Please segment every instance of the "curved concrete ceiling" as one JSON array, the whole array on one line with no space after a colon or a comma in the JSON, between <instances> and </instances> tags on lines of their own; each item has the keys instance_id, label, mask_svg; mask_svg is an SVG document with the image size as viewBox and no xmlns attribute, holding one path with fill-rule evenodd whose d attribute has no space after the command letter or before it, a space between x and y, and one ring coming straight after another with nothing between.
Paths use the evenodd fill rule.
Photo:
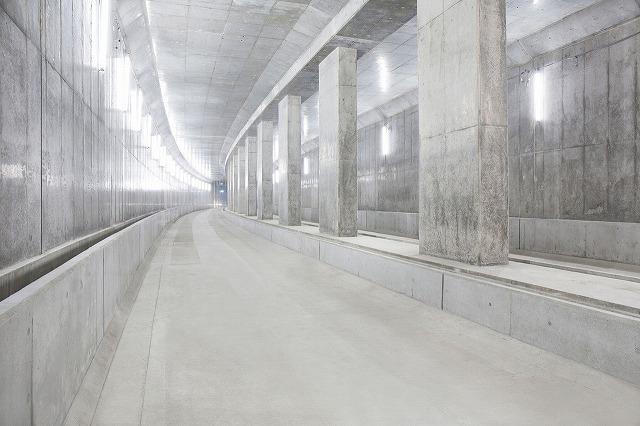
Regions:
<instances>
[{"instance_id":1,"label":"curved concrete ceiling","mask_svg":"<svg viewBox=\"0 0 640 426\"><path fill-rule=\"evenodd\" d=\"M417 88L416 66L417 62L415 27L416 0L119 0L137 11L142 6L148 15L146 32L138 25L125 25L128 41L132 40L132 64L142 63L142 81L156 80L153 105L165 108L165 127L174 137L188 161L203 173L216 180L223 177L225 158L237 142L253 131L253 126L259 118L271 119L275 117L275 105L284 90L293 90L307 99L305 111L312 129L316 127L312 97L317 90L317 64L334 46L341 45L359 48L359 112L377 114L376 110L397 98L406 104L416 97L408 94ZM507 52L510 64L525 63L533 57L640 15L639 0L507 0ZM137 48L145 36L149 39L147 51ZM131 11L120 7L124 23Z\"/></svg>"},{"instance_id":2,"label":"curved concrete ceiling","mask_svg":"<svg viewBox=\"0 0 640 426\"><path fill-rule=\"evenodd\" d=\"M200 180L209 181L210 177L199 172L188 159L183 156L177 145L167 119L156 70L151 38L148 29L145 5L142 0L117 0L117 6L118 24L125 39L125 48L130 54L132 67L156 128L156 132L161 135L170 154L184 169Z\"/></svg>"},{"instance_id":3,"label":"curved concrete ceiling","mask_svg":"<svg viewBox=\"0 0 640 426\"><path fill-rule=\"evenodd\" d=\"M152 51L138 57L132 52L132 63L145 63L153 59L165 114L165 121L183 155L199 172L212 178L220 178L222 174L218 157L226 137L233 125L264 98L273 85L300 55L308 45L348 0L124 0L123 3L137 3L138 7L120 8L124 22L143 5L147 18L148 32L126 30L129 43L137 46L145 36L150 35Z\"/></svg>"}]
</instances>

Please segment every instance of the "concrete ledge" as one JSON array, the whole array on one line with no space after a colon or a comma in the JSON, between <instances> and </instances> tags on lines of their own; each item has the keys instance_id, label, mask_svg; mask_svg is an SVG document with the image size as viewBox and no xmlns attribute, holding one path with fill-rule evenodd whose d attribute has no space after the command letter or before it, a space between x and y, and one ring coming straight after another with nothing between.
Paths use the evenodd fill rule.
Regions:
<instances>
[{"instance_id":1,"label":"concrete ledge","mask_svg":"<svg viewBox=\"0 0 640 426\"><path fill-rule=\"evenodd\" d=\"M480 277L414 261L392 253L388 255L334 239L317 236L289 227L264 222L227 212L226 216L234 224L281 245L418 300L430 306L439 308L530 344L579 362L640 386L640 318L552 297L494 281L487 277Z\"/></svg>"},{"instance_id":2,"label":"concrete ledge","mask_svg":"<svg viewBox=\"0 0 640 426\"><path fill-rule=\"evenodd\" d=\"M511 217L510 222L510 249L572 256L616 262L640 265L640 223L568 220L564 219L548 219Z\"/></svg>"},{"instance_id":3,"label":"concrete ledge","mask_svg":"<svg viewBox=\"0 0 640 426\"><path fill-rule=\"evenodd\" d=\"M193 207L176 207L152 215L101 241L52 271L0 302L0 380L3 390L0 394L0 423L10 425L37 424L62 424L69 408L116 309L144 257L165 226L179 217L197 209Z\"/></svg>"}]
</instances>

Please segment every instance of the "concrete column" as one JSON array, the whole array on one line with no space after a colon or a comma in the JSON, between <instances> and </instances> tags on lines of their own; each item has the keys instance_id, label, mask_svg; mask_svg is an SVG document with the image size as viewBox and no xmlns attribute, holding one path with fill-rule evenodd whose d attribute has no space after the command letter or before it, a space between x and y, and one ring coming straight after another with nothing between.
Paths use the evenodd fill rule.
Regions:
<instances>
[{"instance_id":1,"label":"concrete column","mask_svg":"<svg viewBox=\"0 0 640 426\"><path fill-rule=\"evenodd\" d=\"M357 78L356 67L357 53L356 49L338 47L319 64L319 117L320 121L319 148L319 228L321 232L339 236L355 236L357 232L357 210L358 206L357 185L357 91L356 84Z\"/></svg>"},{"instance_id":2,"label":"concrete column","mask_svg":"<svg viewBox=\"0 0 640 426\"><path fill-rule=\"evenodd\" d=\"M279 155L278 164L280 176L279 185L279 223L283 225L296 226L301 224L301 176L300 171L301 163L301 97L288 95L279 102Z\"/></svg>"},{"instance_id":3,"label":"concrete column","mask_svg":"<svg viewBox=\"0 0 640 426\"><path fill-rule=\"evenodd\" d=\"M257 216L257 183L256 179L257 169L257 156L256 137L247 137L245 144L246 145L245 152L246 165L245 182L247 202L247 216Z\"/></svg>"},{"instance_id":4,"label":"concrete column","mask_svg":"<svg viewBox=\"0 0 640 426\"><path fill-rule=\"evenodd\" d=\"M257 216L260 220L273 218L273 124L271 121L261 121L257 127Z\"/></svg>"},{"instance_id":5,"label":"concrete column","mask_svg":"<svg viewBox=\"0 0 640 426\"><path fill-rule=\"evenodd\" d=\"M419 108L420 138L420 173L419 228L421 253L482 265L507 263L508 259L507 157L505 35L505 0L462 0L443 11L443 3L430 0L418 0Z\"/></svg>"},{"instance_id":6,"label":"concrete column","mask_svg":"<svg viewBox=\"0 0 640 426\"><path fill-rule=\"evenodd\" d=\"M238 193L239 189L238 180L238 169L239 161L237 149L233 155L233 165L232 169L233 177L232 176L233 184L233 211L237 213L239 210L239 202Z\"/></svg>"},{"instance_id":7,"label":"concrete column","mask_svg":"<svg viewBox=\"0 0 640 426\"><path fill-rule=\"evenodd\" d=\"M239 189L238 174L239 160L237 150L234 154L234 162L233 169L234 177L233 175L234 187L234 212L238 213L239 209Z\"/></svg>"},{"instance_id":8,"label":"concrete column","mask_svg":"<svg viewBox=\"0 0 640 426\"><path fill-rule=\"evenodd\" d=\"M228 210L232 210L232 199L233 195L232 182L232 158L230 158L227 164L226 170L227 188L227 208Z\"/></svg>"},{"instance_id":9,"label":"concrete column","mask_svg":"<svg viewBox=\"0 0 640 426\"><path fill-rule=\"evenodd\" d=\"M238 188L237 194L238 202L238 213L241 214L246 215L248 211L247 208L247 200L246 177L246 150L245 146L239 144L237 148L238 162L237 176Z\"/></svg>"}]
</instances>

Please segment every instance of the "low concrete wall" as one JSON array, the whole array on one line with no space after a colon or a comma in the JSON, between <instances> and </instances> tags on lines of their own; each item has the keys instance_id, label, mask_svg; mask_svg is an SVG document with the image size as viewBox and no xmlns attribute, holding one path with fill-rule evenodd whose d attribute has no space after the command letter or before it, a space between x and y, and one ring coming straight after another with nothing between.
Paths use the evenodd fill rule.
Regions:
<instances>
[{"instance_id":1,"label":"low concrete wall","mask_svg":"<svg viewBox=\"0 0 640 426\"><path fill-rule=\"evenodd\" d=\"M366 210L359 210L357 213L357 225L359 230L369 231L410 238L418 238L418 213L395 212ZM306 208L302 207L302 220L307 222L318 223L318 208Z\"/></svg>"},{"instance_id":2,"label":"low concrete wall","mask_svg":"<svg viewBox=\"0 0 640 426\"><path fill-rule=\"evenodd\" d=\"M241 227L273 242L418 300L426 304L465 318L522 341L579 362L640 386L640 319L511 287L467 274L454 273L391 255L386 255L348 244L304 233L293 228L282 227L227 212L227 217Z\"/></svg>"},{"instance_id":3,"label":"low concrete wall","mask_svg":"<svg viewBox=\"0 0 640 426\"><path fill-rule=\"evenodd\" d=\"M191 205L169 209L152 215L103 240L11 296L0 303L0 425L62 424L68 410L119 303L145 256L166 225L183 215L197 209Z\"/></svg>"},{"instance_id":4,"label":"low concrete wall","mask_svg":"<svg viewBox=\"0 0 640 426\"><path fill-rule=\"evenodd\" d=\"M587 258L640 265L640 223L588 221L561 219L546 219L509 217L510 251L522 250ZM358 229L368 231L417 239L419 235L419 221L417 213L358 210ZM317 209L303 209L303 220L317 223Z\"/></svg>"},{"instance_id":5,"label":"low concrete wall","mask_svg":"<svg viewBox=\"0 0 640 426\"><path fill-rule=\"evenodd\" d=\"M588 258L640 265L640 224L635 223L588 221L557 219L518 218L514 217L510 219L510 250L523 250Z\"/></svg>"},{"instance_id":6,"label":"low concrete wall","mask_svg":"<svg viewBox=\"0 0 640 426\"><path fill-rule=\"evenodd\" d=\"M417 239L419 234L418 225L418 213L394 212L366 210L360 210L358 213L358 229L363 230Z\"/></svg>"},{"instance_id":7,"label":"low concrete wall","mask_svg":"<svg viewBox=\"0 0 640 426\"><path fill-rule=\"evenodd\" d=\"M302 207L301 212L301 216L303 221L315 223L319 223L319 212L318 208L312 208Z\"/></svg>"}]
</instances>

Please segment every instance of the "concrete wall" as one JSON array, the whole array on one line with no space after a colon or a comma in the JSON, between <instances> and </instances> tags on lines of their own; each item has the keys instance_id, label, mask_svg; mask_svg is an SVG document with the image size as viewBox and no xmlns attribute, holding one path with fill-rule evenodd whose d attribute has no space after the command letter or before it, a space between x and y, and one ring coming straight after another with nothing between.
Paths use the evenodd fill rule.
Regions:
<instances>
[{"instance_id":1,"label":"concrete wall","mask_svg":"<svg viewBox=\"0 0 640 426\"><path fill-rule=\"evenodd\" d=\"M92 37L98 33L98 0L0 0L0 129L0 269L43 253L63 243L128 219L169 206L208 199L208 194L186 190L182 184L164 174L151 159L149 150L141 146L139 131L131 130L131 106L126 112L116 109L115 61L108 61L103 72L98 63L100 47ZM114 28L107 36L115 41L124 39ZM135 79L131 76L130 90L135 90ZM119 51L106 50L118 56L123 50L121 45Z\"/></svg>"},{"instance_id":2,"label":"concrete wall","mask_svg":"<svg viewBox=\"0 0 640 426\"><path fill-rule=\"evenodd\" d=\"M508 74L510 248L601 259L640 264L640 220L640 126L639 97L640 19L635 19L565 48L550 52L520 67L511 68ZM358 129L359 229L413 237L417 237L417 164L418 158L417 131L417 107L411 107L389 119L391 153L385 157L380 154L383 121ZM309 174L302 176L302 203L304 220L317 222L317 148L303 155L309 157ZM544 72L543 121L535 121L532 76L537 68Z\"/></svg>"},{"instance_id":3,"label":"concrete wall","mask_svg":"<svg viewBox=\"0 0 640 426\"><path fill-rule=\"evenodd\" d=\"M0 303L0 381L5 391L0 393L0 425L53 425L62 423L87 370L125 292L133 280L134 274L149 250L166 225L197 207L181 206L160 212L142 220L104 240Z\"/></svg>"},{"instance_id":4,"label":"concrete wall","mask_svg":"<svg viewBox=\"0 0 640 426\"><path fill-rule=\"evenodd\" d=\"M510 217L519 219L526 229L512 225L512 231L521 230L518 240L512 235L511 248L517 248L640 263L640 247L636 244L618 245L618 241L610 231L623 221L626 232L637 237L640 233L640 178L639 121L640 113L638 79L638 64L640 57L640 18L590 37L576 44L545 54L522 66L510 69L508 83ZM533 75L541 71L544 80L542 119L538 121L535 115ZM586 228L587 235L598 235L603 238L590 243L581 236ZM576 235L576 227L583 230Z\"/></svg>"},{"instance_id":5,"label":"concrete wall","mask_svg":"<svg viewBox=\"0 0 640 426\"><path fill-rule=\"evenodd\" d=\"M318 147L302 154L302 158L303 164L301 178L301 192L302 220L317 223L319 222L319 165L319 152ZM308 170L305 170L304 164L306 160L308 165ZM317 145L317 138L313 141Z\"/></svg>"},{"instance_id":6,"label":"concrete wall","mask_svg":"<svg viewBox=\"0 0 640 426\"><path fill-rule=\"evenodd\" d=\"M418 186L418 168L419 150L417 106L413 106L385 120L358 129L358 219L359 229L381 232L417 238ZM318 222L318 148L311 148L303 154L303 167L305 157L309 158L309 173L302 175L302 201L303 221ZM382 139L383 126L387 126L389 139L389 153L382 155Z\"/></svg>"}]
</instances>

